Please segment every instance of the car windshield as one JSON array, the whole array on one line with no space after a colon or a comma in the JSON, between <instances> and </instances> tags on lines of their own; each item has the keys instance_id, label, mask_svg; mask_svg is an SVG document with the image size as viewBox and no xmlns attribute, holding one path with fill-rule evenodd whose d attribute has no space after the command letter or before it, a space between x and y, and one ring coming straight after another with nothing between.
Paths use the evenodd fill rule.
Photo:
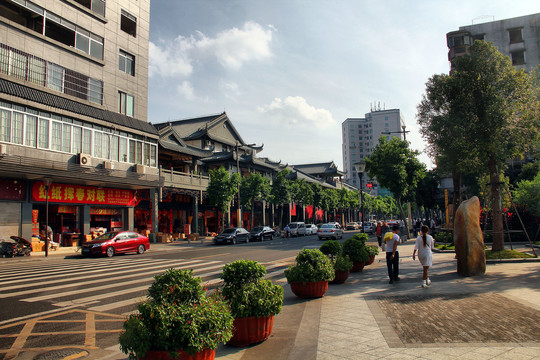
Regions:
<instances>
[{"instance_id":1,"label":"car windshield","mask_svg":"<svg viewBox=\"0 0 540 360\"><path fill-rule=\"evenodd\" d=\"M325 224L320 228L332 228L335 226L332 224Z\"/></svg>"},{"instance_id":2,"label":"car windshield","mask_svg":"<svg viewBox=\"0 0 540 360\"><path fill-rule=\"evenodd\" d=\"M107 232L95 238L94 240L99 241L110 240L119 234L117 233L119 232Z\"/></svg>"},{"instance_id":3,"label":"car windshield","mask_svg":"<svg viewBox=\"0 0 540 360\"><path fill-rule=\"evenodd\" d=\"M226 229L222 231L222 234L229 234L234 233L235 229L231 228L227 229Z\"/></svg>"},{"instance_id":4,"label":"car windshield","mask_svg":"<svg viewBox=\"0 0 540 360\"><path fill-rule=\"evenodd\" d=\"M288 226L292 229L297 228L297 224L291 224Z\"/></svg>"},{"instance_id":5,"label":"car windshield","mask_svg":"<svg viewBox=\"0 0 540 360\"><path fill-rule=\"evenodd\" d=\"M263 230L263 227L257 227L253 228L250 232L259 232Z\"/></svg>"}]
</instances>

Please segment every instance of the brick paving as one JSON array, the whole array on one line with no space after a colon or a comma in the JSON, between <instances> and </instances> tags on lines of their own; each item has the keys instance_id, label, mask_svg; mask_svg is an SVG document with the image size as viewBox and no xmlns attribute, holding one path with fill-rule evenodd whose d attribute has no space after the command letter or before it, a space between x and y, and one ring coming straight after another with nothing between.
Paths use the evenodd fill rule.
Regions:
<instances>
[{"instance_id":1,"label":"brick paving","mask_svg":"<svg viewBox=\"0 0 540 360\"><path fill-rule=\"evenodd\" d=\"M459 294L424 296L383 296L377 297L377 301L391 326L402 342L408 344L461 343L540 343L540 312L496 293L484 293L482 294Z\"/></svg>"}]
</instances>

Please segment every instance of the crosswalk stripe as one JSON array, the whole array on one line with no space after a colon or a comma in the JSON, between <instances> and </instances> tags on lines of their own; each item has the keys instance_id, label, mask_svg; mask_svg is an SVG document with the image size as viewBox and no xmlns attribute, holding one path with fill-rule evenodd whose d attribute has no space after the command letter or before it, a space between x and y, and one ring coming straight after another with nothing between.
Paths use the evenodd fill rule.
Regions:
<instances>
[{"instance_id":1,"label":"crosswalk stripe","mask_svg":"<svg viewBox=\"0 0 540 360\"><path fill-rule=\"evenodd\" d=\"M0 298L5 298L26 295L38 292L59 290L72 287L78 287L85 286L97 283L103 283L104 279L101 278L97 279L69 284L65 284L43 288L42 285L49 284L54 284L58 282L57 280L39 283L40 287L32 289L2 294L0 292ZM198 260L193 260L179 263L183 265L181 268L186 268L192 266L198 266L204 264ZM148 266L140 269L145 271L159 269L168 268L170 264L168 262L165 266L163 265ZM114 277L115 281L141 276L141 273L131 273L128 275ZM13 286L1 290L17 289L15 288L26 287L24 284L20 286ZM133 280L135 281L122 282L122 285L139 281L145 281L146 279ZM100 287L95 287L93 288L88 288L89 291L98 289ZM84 292L80 289L75 291L76 293ZM84 277L80 277L80 279L88 279L85 275ZM69 280L77 280L77 278L72 278ZM173 264L178 262L174 261ZM110 284L105 286L111 286Z\"/></svg>"}]
</instances>

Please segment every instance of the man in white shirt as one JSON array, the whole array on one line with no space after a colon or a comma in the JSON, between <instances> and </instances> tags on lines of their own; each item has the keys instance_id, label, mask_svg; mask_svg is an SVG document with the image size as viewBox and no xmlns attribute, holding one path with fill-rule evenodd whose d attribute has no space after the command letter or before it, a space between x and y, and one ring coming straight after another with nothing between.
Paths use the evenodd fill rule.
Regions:
<instances>
[{"instance_id":1,"label":"man in white shirt","mask_svg":"<svg viewBox=\"0 0 540 360\"><path fill-rule=\"evenodd\" d=\"M392 226L392 231L394 234L391 240L386 241L386 258L388 273L390 279L389 283L392 284L396 281L400 281L399 274L399 253L397 249L400 239L399 233L400 229L399 223Z\"/></svg>"}]
</instances>

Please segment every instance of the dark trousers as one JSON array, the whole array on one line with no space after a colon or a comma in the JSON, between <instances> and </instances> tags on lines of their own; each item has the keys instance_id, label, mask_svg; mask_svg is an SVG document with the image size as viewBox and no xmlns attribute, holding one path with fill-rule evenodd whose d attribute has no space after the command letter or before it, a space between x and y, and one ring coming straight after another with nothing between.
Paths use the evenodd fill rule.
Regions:
<instances>
[{"instance_id":1,"label":"dark trousers","mask_svg":"<svg viewBox=\"0 0 540 360\"><path fill-rule=\"evenodd\" d=\"M399 275L399 253L400 252L396 251L393 259L391 259L392 253L393 252L386 252L386 258L388 273L389 279L393 280L397 279Z\"/></svg>"}]
</instances>

